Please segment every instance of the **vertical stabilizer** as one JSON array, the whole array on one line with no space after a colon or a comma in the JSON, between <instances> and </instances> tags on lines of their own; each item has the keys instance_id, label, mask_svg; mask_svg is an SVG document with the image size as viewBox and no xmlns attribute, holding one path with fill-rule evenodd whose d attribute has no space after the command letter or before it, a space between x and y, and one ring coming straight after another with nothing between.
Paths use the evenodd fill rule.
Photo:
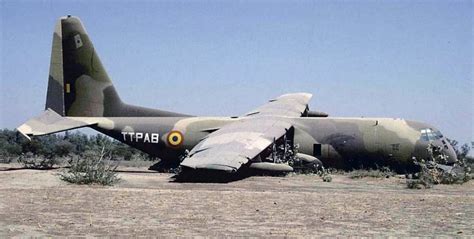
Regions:
<instances>
[{"instance_id":1,"label":"vertical stabilizer","mask_svg":"<svg viewBox=\"0 0 474 239\"><path fill-rule=\"evenodd\" d=\"M62 41L62 52L64 84L64 108L67 116L104 116L116 114L120 112L121 101L99 58L89 37L79 18L70 16L60 19L61 23Z\"/></svg>"},{"instance_id":2,"label":"vertical stabilizer","mask_svg":"<svg viewBox=\"0 0 474 239\"><path fill-rule=\"evenodd\" d=\"M53 40L46 106L62 116L97 117L146 117L187 116L182 114L130 105L123 103L118 94L101 62L89 36L79 18L71 16L59 18L53 36Z\"/></svg>"}]
</instances>

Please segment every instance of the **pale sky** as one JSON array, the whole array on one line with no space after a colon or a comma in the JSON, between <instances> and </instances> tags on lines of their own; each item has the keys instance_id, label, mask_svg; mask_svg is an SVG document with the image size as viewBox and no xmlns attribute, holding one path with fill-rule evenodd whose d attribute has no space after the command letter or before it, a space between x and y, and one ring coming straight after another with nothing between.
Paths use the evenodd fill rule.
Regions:
<instances>
[{"instance_id":1,"label":"pale sky","mask_svg":"<svg viewBox=\"0 0 474 239\"><path fill-rule=\"evenodd\" d=\"M473 1L47 1L1 1L1 69L0 128L14 128L44 110L53 28L59 16L70 14L81 18L100 56L122 99L129 103L197 115L210 116L240 115L283 93L304 91L315 95L309 107L327 112L332 116L367 116L402 118L427 122L439 128L446 136L462 142L473 141L474 132L473 59Z\"/></svg>"}]
</instances>

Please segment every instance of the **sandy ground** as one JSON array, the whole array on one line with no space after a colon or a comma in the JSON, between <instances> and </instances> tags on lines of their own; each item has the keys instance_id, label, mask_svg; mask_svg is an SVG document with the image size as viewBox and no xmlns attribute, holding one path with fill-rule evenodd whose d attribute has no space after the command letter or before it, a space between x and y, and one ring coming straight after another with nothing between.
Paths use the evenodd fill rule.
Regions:
<instances>
[{"instance_id":1,"label":"sandy ground","mask_svg":"<svg viewBox=\"0 0 474 239\"><path fill-rule=\"evenodd\" d=\"M142 168L124 168L120 175L122 181L114 187L72 185L61 181L56 174L62 169L41 171L21 169L17 170L8 164L0 164L0 237L59 236L163 236L171 237L182 236L248 236L271 237L370 236L474 236L474 181L461 185L439 185L427 190L410 190L405 188L405 180L400 178L380 179L363 178L355 180L343 175L335 175L330 183L323 182L318 176L292 175L285 177L253 177L225 184L197 183L170 183L170 174L155 173Z\"/></svg>"}]
</instances>

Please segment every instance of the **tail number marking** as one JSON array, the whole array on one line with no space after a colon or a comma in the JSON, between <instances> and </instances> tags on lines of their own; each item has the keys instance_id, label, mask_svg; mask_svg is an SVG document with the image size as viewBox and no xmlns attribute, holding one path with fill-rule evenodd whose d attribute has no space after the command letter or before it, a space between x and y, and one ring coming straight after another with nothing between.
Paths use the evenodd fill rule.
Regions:
<instances>
[{"instance_id":1,"label":"tail number marking","mask_svg":"<svg viewBox=\"0 0 474 239\"><path fill-rule=\"evenodd\" d=\"M153 143L159 143L159 134L157 133L152 133L132 132L121 132L123 137L123 141L134 142Z\"/></svg>"}]
</instances>

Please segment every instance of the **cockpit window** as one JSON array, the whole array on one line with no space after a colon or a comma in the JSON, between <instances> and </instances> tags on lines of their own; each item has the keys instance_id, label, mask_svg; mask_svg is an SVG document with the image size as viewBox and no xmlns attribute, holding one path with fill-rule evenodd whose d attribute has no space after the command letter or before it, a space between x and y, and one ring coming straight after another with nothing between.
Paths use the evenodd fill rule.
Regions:
<instances>
[{"instance_id":1,"label":"cockpit window","mask_svg":"<svg viewBox=\"0 0 474 239\"><path fill-rule=\"evenodd\" d=\"M439 139L443 138L443 136L439 130L435 130L437 131L434 131L435 136Z\"/></svg>"},{"instance_id":2,"label":"cockpit window","mask_svg":"<svg viewBox=\"0 0 474 239\"><path fill-rule=\"evenodd\" d=\"M436 131L430 128L426 128L421 130L421 139L424 141L428 141L437 140L443 138L443 136L440 131L436 130Z\"/></svg>"}]
</instances>

